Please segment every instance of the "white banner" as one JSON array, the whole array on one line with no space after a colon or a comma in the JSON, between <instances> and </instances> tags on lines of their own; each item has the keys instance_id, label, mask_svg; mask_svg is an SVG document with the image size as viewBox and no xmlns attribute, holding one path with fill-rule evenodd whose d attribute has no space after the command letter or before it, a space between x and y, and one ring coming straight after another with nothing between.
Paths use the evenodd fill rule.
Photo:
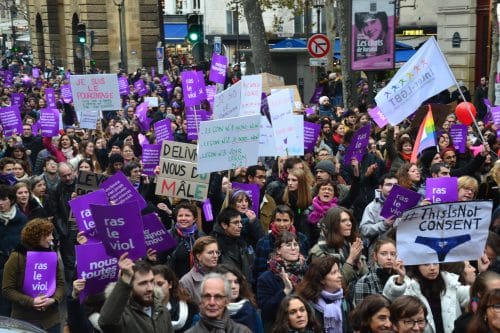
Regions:
<instances>
[{"instance_id":1,"label":"white banner","mask_svg":"<svg viewBox=\"0 0 500 333\"><path fill-rule=\"evenodd\" d=\"M399 123L416 111L422 102L455 84L455 79L434 37L431 37L417 52L412 58L401 67L386 87L379 92L375 98L377 105L385 116L391 125L395 125Z\"/></svg>"},{"instance_id":2,"label":"white banner","mask_svg":"<svg viewBox=\"0 0 500 333\"><path fill-rule=\"evenodd\" d=\"M73 99L76 112L97 110L101 111L106 110L119 110L121 107L121 100L118 85L118 77L114 74L91 74L87 75L71 75L70 81Z\"/></svg>"},{"instance_id":3,"label":"white banner","mask_svg":"<svg viewBox=\"0 0 500 333\"><path fill-rule=\"evenodd\" d=\"M483 254L491 218L492 206L492 201L468 201L436 204L421 206L405 211L401 217L397 219L397 245L398 257L403 260L405 265L414 265L443 262L458 262L468 260L476 260Z\"/></svg>"}]
</instances>

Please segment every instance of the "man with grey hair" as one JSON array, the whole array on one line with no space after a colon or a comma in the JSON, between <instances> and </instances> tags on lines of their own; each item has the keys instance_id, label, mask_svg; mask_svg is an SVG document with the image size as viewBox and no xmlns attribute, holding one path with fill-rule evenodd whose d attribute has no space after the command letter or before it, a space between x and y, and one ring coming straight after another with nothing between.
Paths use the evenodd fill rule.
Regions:
<instances>
[{"instance_id":1,"label":"man with grey hair","mask_svg":"<svg viewBox=\"0 0 500 333\"><path fill-rule=\"evenodd\" d=\"M237 323L232 320L226 310L226 307L230 301L232 292L230 283L223 275L216 273L210 273L205 275L200 287L201 300L199 306L201 320L190 329L185 332L188 333L222 333L226 332L233 333L252 333L248 327Z\"/></svg>"}]
</instances>

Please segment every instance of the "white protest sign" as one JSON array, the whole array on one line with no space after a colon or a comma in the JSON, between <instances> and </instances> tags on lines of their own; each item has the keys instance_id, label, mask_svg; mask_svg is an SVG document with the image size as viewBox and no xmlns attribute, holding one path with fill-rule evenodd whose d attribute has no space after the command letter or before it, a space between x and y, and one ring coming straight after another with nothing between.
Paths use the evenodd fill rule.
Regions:
<instances>
[{"instance_id":1,"label":"white protest sign","mask_svg":"<svg viewBox=\"0 0 500 333\"><path fill-rule=\"evenodd\" d=\"M97 122L99 118L99 111L95 110L86 110L80 112L79 117L80 128L85 129L96 129Z\"/></svg>"},{"instance_id":2,"label":"white protest sign","mask_svg":"<svg viewBox=\"0 0 500 333\"><path fill-rule=\"evenodd\" d=\"M241 81L238 82L220 93L215 95L214 99L213 116L214 119L221 119L235 117L239 116L241 103Z\"/></svg>"},{"instance_id":3,"label":"white protest sign","mask_svg":"<svg viewBox=\"0 0 500 333\"><path fill-rule=\"evenodd\" d=\"M242 84L241 93L241 105L239 114L240 116L260 114L261 103L262 93L262 75L244 75L241 80Z\"/></svg>"},{"instance_id":4,"label":"white protest sign","mask_svg":"<svg viewBox=\"0 0 500 333\"><path fill-rule=\"evenodd\" d=\"M280 90L268 96L268 102L271 119L273 126L273 130L277 155L281 156L286 155L290 155L289 150L289 142L293 144L296 143L296 135L294 127L293 108L293 104L290 96L290 92L287 88L286 90Z\"/></svg>"},{"instance_id":5,"label":"white protest sign","mask_svg":"<svg viewBox=\"0 0 500 333\"><path fill-rule=\"evenodd\" d=\"M259 143L259 157L261 156L265 157L278 156L274 139L273 127L265 116L261 116L260 128Z\"/></svg>"},{"instance_id":6,"label":"white protest sign","mask_svg":"<svg viewBox=\"0 0 500 333\"><path fill-rule=\"evenodd\" d=\"M71 75L70 81L75 109L77 112L97 110L119 110L121 107L121 101L118 84L118 77L114 74L93 74L89 75Z\"/></svg>"},{"instance_id":7,"label":"white protest sign","mask_svg":"<svg viewBox=\"0 0 500 333\"><path fill-rule=\"evenodd\" d=\"M293 138L288 143L288 147L289 147L288 151L290 155L295 155L300 156L304 155L304 119L303 115L297 115L293 114L295 134L296 134L294 141Z\"/></svg>"},{"instance_id":8,"label":"white protest sign","mask_svg":"<svg viewBox=\"0 0 500 333\"><path fill-rule=\"evenodd\" d=\"M245 166L257 165L258 155L259 139L260 115L248 116L200 122L200 133L198 143L198 173L204 173L232 169Z\"/></svg>"},{"instance_id":9,"label":"white protest sign","mask_svg":"<svg viewBox=\"0 0 500 333\"><path fill-rule=\"evenodd\" d=\"M406 211L397 220L397 243L398 255L406 265L414 265L443 262L457 262L469 260L476 260L483 254L491 218L492 201L468 201L464 202L443 203L419 206Z\"/></svg>"},{"instance_id":10,"label":"white protest sign","mask_svg":"<svg viewBox=\"0 0 500 333\"><path fill-rule=\"evenodd\" d=\"M144 101L148 103L148 107L157 107L159 106L158 97L146 97L145 96Z\"/></svg>"}]
</instances>

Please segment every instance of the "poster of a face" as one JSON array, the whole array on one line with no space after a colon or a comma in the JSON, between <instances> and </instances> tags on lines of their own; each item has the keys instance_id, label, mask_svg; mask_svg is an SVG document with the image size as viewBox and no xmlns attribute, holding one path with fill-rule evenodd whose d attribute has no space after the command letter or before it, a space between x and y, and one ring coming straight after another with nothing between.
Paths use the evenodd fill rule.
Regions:
<instances>
[{"instance_id":1,"label":"poster of a face","mask_svg":"<svg viewBox=\"0 0 500 333\"><path fill-rule=\"evenodd\" d=\"M352 56L351 60L352 66L352 70L373 70L390 69L394 68L394 35L395 9L393 1L387 0L353 0L352 3L352 38L351 42L352 48L351 52Z\"/></svg>"}]
</instances>

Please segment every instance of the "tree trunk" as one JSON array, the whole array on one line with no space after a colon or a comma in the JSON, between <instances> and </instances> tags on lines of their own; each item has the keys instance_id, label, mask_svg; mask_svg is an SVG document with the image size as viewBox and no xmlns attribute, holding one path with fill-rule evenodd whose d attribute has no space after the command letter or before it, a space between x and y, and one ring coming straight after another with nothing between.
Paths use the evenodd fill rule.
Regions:
<instances>
[{"instance_id":1,"label":"tree trunk","mask_svg":"<svg viewBox=\"0 0 500 333\"><path fill-rule=\"evenodd\" d=\"M337 24L336 19L336 13L337 9L334 5L334 0L326 0L324 9L326 20L326 31L328 39L331 41L331 46L330 51L327 56L327 71L333 71L334 69L333 61L335 41L336 37Z\"/></svg>"},{"instance_id":2,"label":"tree trunk","mask_svg":"<svg viewBox=\"0 0 500 333\"><path fill-rule=\"evenodd\" d=\"M489 90L488 97L493 105L499 105L500 101L495 100L495 91L496 75L500 72L498 63L499 59L499 23L497 17L497 12L498 0L491 0L491 11L492 37L491 35L492 43L491 56L489 78Z\"/></svg>"},{"instance_id":3,"label":"tree trunk","mask_svg":"<svg viewBox=\"0 0 500 333\"><path fill-rule=\"evenodd\" d=\"M262 16L262 11L258 0L240 0L243 7L245 18L247 22L248 29L252 50L252 61L254 65L255 73L272 72L271 61L271 57L268 45L264 22Z\"/></svg>"},{"instance_id":4,"label":"tree trunk","mask_svg":"<svg viewBox=\"0 0 500 333\"><path fill-rule=\"evenodd\" d=\"M353 82L357 73L351 71L350 50L349 34L350 26L348 26L350 20L349 20L351 1L342 0L337 2L338 7L337 10L337 29L341 45L341 67L343 87L343 93L344 107L350 108L356 105L356 100L355 85Z\"/></svg>"}]
</instances>

